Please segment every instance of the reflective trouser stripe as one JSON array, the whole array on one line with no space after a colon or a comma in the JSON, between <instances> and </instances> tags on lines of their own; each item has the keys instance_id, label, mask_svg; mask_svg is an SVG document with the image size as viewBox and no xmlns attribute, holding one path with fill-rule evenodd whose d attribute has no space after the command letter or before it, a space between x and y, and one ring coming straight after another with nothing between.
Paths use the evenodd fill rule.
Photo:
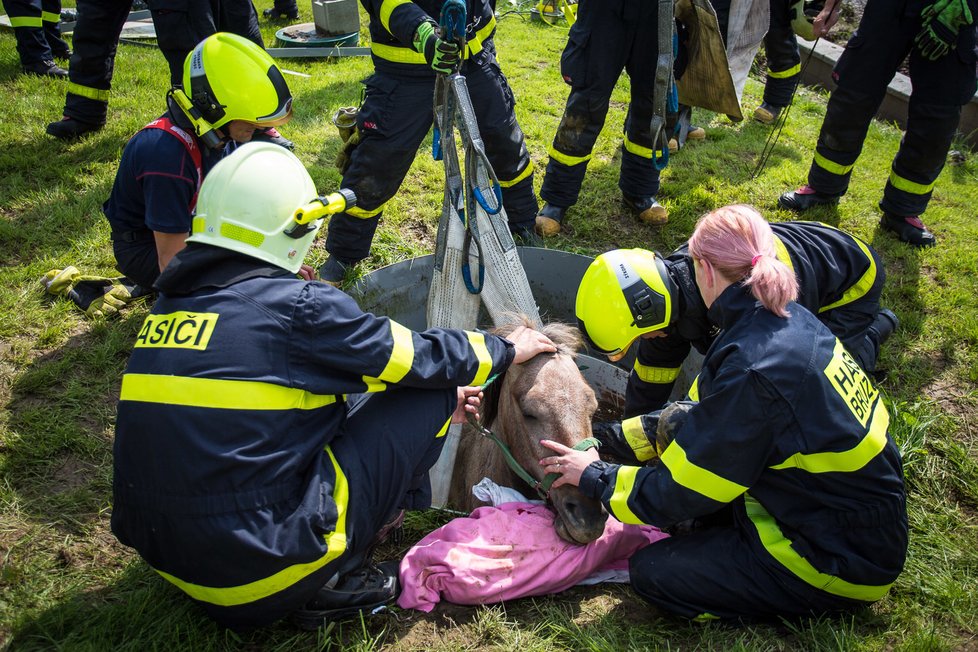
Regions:
<instances>
[{"instance_id":1,"label":"reflective trouser stripe","mask_svg":"<svg viewBox=\"0 0 978 652\"><path fill-rule=\"evenodd\" d=\"M550 157L567 166L572 167L588 161L592 158L592 153L582 156L573 156L560 152L551 145L548 151Z\"/></svg>"},{"instance_id":2,"label":"reflective trouser stripe","mask_svg":"<svg viewBox=\"0 0 978 652\"><path fill-rule=\"evenodd\" d=\"M74 82L69 82L67 86L67 92L83 97L97 101L105 102L109 102L110 91L108 90L97 89L81 85Z\"/></svg>"},{"instance_id":3,"label":"reflective trouser stripe","mask_svg":"<svg viewBox=\"0 0 978 652\"><path fill-rule=\"evenodd\" d=\"M628 506L627 501L632 492L638 472L641 468L637 466L620 466L616 474L614 493L609 501L609 506L614 516L621 522L627 524L644 524L641 520L636 516Z\"/></svg>"},{"instance_id":4,"label":"reflective trouser stripe","mask_svg":"<svg viewBox=\"0 0 978 652\"><path fill-rule=\"evenodd\" d=\"M763 546L772 557L794 575L811 586L837 596L870 602L878 600L884 596L893 584L883 585L863 585L851 583L834 576L820 572L809 562L792 548L791 541L786 538L775 520L756 499L748 494L745 498L745 505L748 516L755 527Z\"/></svg>"},{"instance_id":5,"label":"reflective trouser stripe","mask_svg":"<svg viewBox=\"0 0 978 652\"><path fill-rule=\"evenodd\" d=\"M10 17L11 26L15 28L22 27L34 27L39 28L43 26L41 17L25 17Z\"/></svg>"},{"instance_id":6,"label":"reflective trouser stripe","mask_svg":"<svg viewBox=\"0 0 978 652\"><path fill-rule=\"evenodd\" d=\"M386 202L375 209L370 210L366 210L356 207L350 208L345 211L349 216L360 219L368 219L376 216L382 212L386 204Z\"/></svg>"},{"instance_id":7,"label":"reflective trouser stripe","mask_svg":"<svg viewBox=\"0 0 978 652\"><path fill-rule=\"evenodd\" d=\"M782 79L791 77L800 73L801 67L799 63L786 70L776 72L769 69L767 73L769 77L777 79Z\"/></svg>"},{"instance_id":8,"label":"reflective trouser stripe","mask_svg":"<svg viewBox=\"0 0 978 652\"><path fill-rule=\"evenodd\" d=\"M626 135L624 138L624 144L625 150L639 157L647 159L652 159L653 155L660 156L664 154L663 150L654 150L651 148L642 146L630 141Z\"/></svg>"},{"instance_id":9,"label":"reflective trouser stripe","mask_svg":"<svg viewBox=\"0 0 978 652\"><path fill-rule=\"evenodd\" d=\"M325 447L335 470L335 481L333 498L338 511L335 530L323 537L327 547L327 553L318 559L306 563L289 566L271 576L244 585L225 587L211 587L187 582L155 568L161 576L175 585L193 598L202 602L228 607L250 603L273 595L295 584L337 558L346 550L347 542L345 529L349 494L349 486L345 476L330 448Z\"/></svg>"},{"instance_id":10,"label":"reflective trouser stripe","mask_svg":"<svg viewBox=\"0 0 978 652\"><path fill-rule=\"evenodd\" d=\"M854 165L842 165L829 160L816 151L814 155L814 162L816 165L829 173L842 176L848 174L853 169Z\"/></svg>"},{"instance_id":11,"label":"reflective trouser stripe","mask_svg":"<svg viewBox=\"0 0 978 652\"><path fill-rule=\"evenodd\" d=\"M923 195L931 192L935 186L936 180L928 184L923 184L917 183L900 176L896 172L891 169L889 180L892 185L899 190L912 194Z\"/></svg>"},{"instance_id":12,"label":"reflective trouser stripe","mask_svg":"<svg viewBox=\"0 0 978 652\"><path fill-rule=\"evenodd\" d=\"M531 160L521 173L519 173L516 177L510 180L499 180L499 185L503 188L508 188L517 184L532 174L535 169Z\"/></svg>"},{"instance_id":13,"label":"reflective trouser stripe","mask_svg":"<svg viewBox=\"0 0 978 652\"><path fill-rule=\"evenodd\" d=\"M337 402L337 395L320 395L299 389L265 382L147 374L128 373L123 375L120 400L221 409L253 411L262 410L316 409Z\"/></svg>"},{"instance_id":14,"label":"reflective trouser stripe","mask_svg":"<svg viewBox=\"0 0 978 652\"><path fill-rule=\"evenodd\" d=\"M639 461L644 462L654 458L657 454L644 429L641 416L638 416L623 420L621 424L624 437L629 446L633 451L636 457Z\"/></svg>"},{"instance_id":15,"label":"reflective trouser stripe","mask_svg":"<svg viewBox=\"0 0 978 652\"><path fill-rule=\"evenodd\" d=\"M681 367L656 367L643 365L637 359L633 366L633 370L641 381L650 384L666 384L674 382L681 372Z\"/></svg>"},{"instance_id":16,"label":"reflective trouser stripe","mask_svg":"<svg viewBox=\"0 0 978 652\"><path fill-rule=\"evenodd\" d=\"M852 286L845 291L839 300L831 304L819 308L818 312L820 313L848 304L861 298L867 294L876 282L877 274L877 267L876 262L866 244L857 238L853 239L866 256L869 262L869 266L860 279Z\"/></svg>"},{"instance_id":17,"label":"reflective trouser stripe","mask_svg":"<svg viewBox=\"0 0 978 652\"><path fill-rule=\"evenodd\" d=\"M705 468L698 466L689 460L685 451L677 441L673 440L666 448L660 456L661 462L669 471L674 481L681 486L721 503L728 503L747 491L747 487L729 480Z\"/></svg>"},{"instance_id":18,"label":"reflective trouser stripe","mask_svg":"<svg viewBox=\"0 0 978 652\"><path fill-rule=\"evenodd\" d=\"M60 14L46 11L42 11L41 17L44 22L55 23L60 22Z\"/></svg>"},{"instance_id":19,"label":"reflective trouser stripe","mask_svg":"<svg viewBox=\"0 0 978 652\"><path fill-rule=\"evenodd\" d=\"M858 471L879 455L886 445L889 422L889 415L881 399L877 399L868 431L857 445L847 451L810 453L811 454L795 453L782 463L769 467L774 470L797 468L811 473L850 472Z\"/></svg>"}]
</instances>

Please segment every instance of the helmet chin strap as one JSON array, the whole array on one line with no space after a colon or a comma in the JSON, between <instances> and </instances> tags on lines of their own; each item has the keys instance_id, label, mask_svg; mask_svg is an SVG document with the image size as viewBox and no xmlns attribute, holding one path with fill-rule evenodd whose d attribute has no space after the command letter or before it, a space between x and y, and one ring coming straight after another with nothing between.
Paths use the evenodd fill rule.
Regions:
<instances>
[{"instance_id":1,"label":"helmet chin strap","mask_svg":"<svg viewBox=\"0 0 978 652\"><path fill-rule=\"evenodd\" d=\"M197 136L206 147L214 149L222 147L226 140L224 134L204 119L200 112L187 95L181 88L173 87L168 93L168 97L173 100L192 124Z\"/></svg>"}]
</instances>

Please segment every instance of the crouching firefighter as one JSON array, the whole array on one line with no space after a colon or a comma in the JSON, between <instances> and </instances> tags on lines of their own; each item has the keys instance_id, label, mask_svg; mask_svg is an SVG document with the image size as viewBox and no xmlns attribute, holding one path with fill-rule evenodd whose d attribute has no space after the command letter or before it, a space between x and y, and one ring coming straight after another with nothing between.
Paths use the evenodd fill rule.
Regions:
<instances>
[{"instance_id":1,"label":"crouching firefighter","mask_svg":"<svg viewBox=\"0 0 978 652\"><path fill-rule=\"evenodd\" d=\"M110 197L103 205L103 211L111 226L113 249L119 271L143 288L150 288L174 254L182 248L191 228L192 217L201 183L215 163L226 154L226 144L249 142L256 129L281 125L292 116L292 96L279 68L270 55L252 41L230 33L217 33L201 41L185 59L182 88L174 87L168 92L166 112L134 135L125 146Z\"/></svg>"},{"instance_id":2,"label":"crouching firefighter","mask_svg":"<svg viewBox=\"0 0 978 652\"><path fill-rule=\"evenodd\" d=\"M641 597L660 608L694 619L804 616L854 611L884 597L904 567L908 541L906 498L899 449L888 433L889 416L880 392L843 344L817 317L793 300L799 288L792 270L778 258L771 229L757 214L719 210L701 218L688 244L697 284L710 320L722 330L706 356L680 423L661 433L664 414L634 423L633 438L644 438L658 462L650 467L599 462L596 451L575 451L553 441L541 442L555 452L539 461L548 471L564 473L552 485L571 484L600 501L621 522L665 527L698 518L703 526L639 550L630 560L630 584Z\"/></svg>"},{"instance_id":3,"label":"crouching firefighter","mask_svg":"<svg viewBox=\"0 0 978 652\"><path fill-rule=\"evenodd\" d=\"M262 626L291 614L298 625L315 629L326 621L375 607L396 597L397 562L373 565L369 553L384 525L396 522L402 510L430 506L429 467L437 460L449 422L477 409L478 385L514 364L556 347L538 332L520 328L507 340L484 332L434 329L416 333L389 319L362 312L349 296L327 284L299 279L295 276L323 221L306 219L305 207L317 200L316 188L300 161L287 150L267 143L249 143L219 162L203 183L191 237L156 282L160 297L140 330L122 382L115 437L112 530L121 542L134 548L153 569L196 601L216 622L234 629ZM340 211L345 202L326 199Z\"/></svg>"}]
</instances>

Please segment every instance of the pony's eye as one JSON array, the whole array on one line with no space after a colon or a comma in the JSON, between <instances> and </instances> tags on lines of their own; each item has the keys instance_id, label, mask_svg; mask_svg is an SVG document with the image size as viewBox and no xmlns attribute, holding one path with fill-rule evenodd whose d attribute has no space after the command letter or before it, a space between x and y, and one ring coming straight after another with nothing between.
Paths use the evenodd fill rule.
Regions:
<instances>
[{"instance_id":1,"label":"pony's eye","mask_svg":"<svg viewBox=\"0 0 978 652\"><path fill-rule=\"evenodd\" d=\"M536 416L525 411L522 413L523 419L533 421L538 420Z\"/></svg>"}]
</instances>

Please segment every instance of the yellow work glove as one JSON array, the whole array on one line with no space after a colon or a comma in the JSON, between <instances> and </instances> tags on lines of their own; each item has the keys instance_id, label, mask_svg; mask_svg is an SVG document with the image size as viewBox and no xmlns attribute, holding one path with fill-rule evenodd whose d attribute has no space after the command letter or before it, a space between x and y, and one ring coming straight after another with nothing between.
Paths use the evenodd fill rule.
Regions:
<instances>
[{"instance_id":1,"label":"yellow work glove","mask_svg":"<svg viewBox=\"0 0 978 652\"><path fill-rule=\"evenodd\" d=\"M64 269L54 269L50 270L41 278L41 282L47 293L57 296L64 296L74 285L81 277L80 271L72 265Z\"/></svg>"}]
</instances>

